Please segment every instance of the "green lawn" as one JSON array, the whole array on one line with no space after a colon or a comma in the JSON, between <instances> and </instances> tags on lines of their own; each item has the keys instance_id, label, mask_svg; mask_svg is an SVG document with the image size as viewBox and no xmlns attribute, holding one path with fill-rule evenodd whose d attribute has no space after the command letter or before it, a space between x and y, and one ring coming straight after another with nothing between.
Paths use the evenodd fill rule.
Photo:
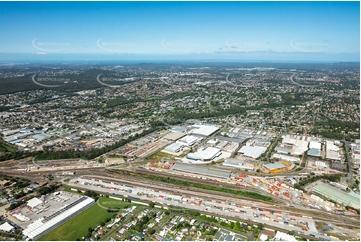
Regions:
<instances>
[{"instance_id":1,"label":"green lawn","mask_svg":"<svg viewBox=\"0 0 361 242\"><path fill-rule=\"evenodd\" d=\"M78 237L80 240L82 236L86 236L88 232L88 228L90 227L94 228L99 225L103 221L104 223L106 219L113 217L114 213L108 213L107 210L101 207L97 204L94 205L72 218L68 221L50 232L39 239L39 241L51 241L55 240L70 241L75 241ZM105 205L110 208L119 207L117 208L122 208L130 204L128 203L113 199L102 197L99 202L100 204Z\"/></svg>"},{"instance_id":2,"label":"green lawn","mask_svg":"<svg viewBox=\"0 0 361 242\"><path fill-rule=\"evenodd\" d=\"M169 159L167 158L174 159L175 156L164 152L159 151L159 152L156 153L146 158L146 160L161 160L163 157L165 161L166 160Z\"/></svg>"}]
</instances>

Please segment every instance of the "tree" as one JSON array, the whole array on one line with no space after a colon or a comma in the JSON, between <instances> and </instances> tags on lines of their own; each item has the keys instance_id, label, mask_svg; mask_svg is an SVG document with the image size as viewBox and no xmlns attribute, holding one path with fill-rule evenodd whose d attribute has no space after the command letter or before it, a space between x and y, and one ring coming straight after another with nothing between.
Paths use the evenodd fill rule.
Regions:
<instances>
[{"instance_id":1,"label":"tree","mask_svg":"<svg viewBox=\"0 0 361 242\"><path fill-rule=\"evenodd\" d=\"M260 223L258 224L257 225L257 226L259 230L263 230L264 226L264 224Z\"/></svg>"},{"instance_id":2,"label":"tree","mask_svg":"<svg viewBox=\"0 0 361 242\"><path fill-rule=\"evenodd\" d=\"M150 202L149 205L149 207L154 208L155 204L154 202Z\"/></svg>"},{"instance_id":3,"label":"tree","mask_svg":"<svg viewBox=\"0 0 361 242\"><path fill-rule=\"evenodd\" d=\"M151 235L152 235L156 232L154 228L152 228L148 230L148 234Z\"/></svg>"}]
</instances>

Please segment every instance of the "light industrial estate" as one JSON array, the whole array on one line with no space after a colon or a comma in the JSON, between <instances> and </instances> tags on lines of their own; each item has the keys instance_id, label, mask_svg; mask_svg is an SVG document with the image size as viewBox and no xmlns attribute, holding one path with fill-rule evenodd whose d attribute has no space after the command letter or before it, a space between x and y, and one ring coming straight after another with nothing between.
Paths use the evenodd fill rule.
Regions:
<instances>
[{"instance_id":1,"label":"light industrial estate","mask_svg":"<svg viewBox=\"0 0 361 242\"><path fill-rule=\"evenodd\" d=\"M65 66L68 78L79 80L77 85L63 83L57 88L40 88L20 85L12 92L0 94L0 131L2 135L0 146L0 200L3 206L0 228L1 238L13 238L21 240L56 240L60 235L63 240L145 241L195 241L218 240L228 241L281 240L359 240L360 182L359 95L359 70L355 65L337 66L322 65L316 69L304 64L266 64L258 66L192 64L188 65L139 64L119 66L97 64L76 68ZM1 71L13 78L21 74L34 75L40 68L29 64L17 69L0 67ZM55 67L41 71L49 75L62 76L64 72ZM106 78L99 83L99 72Z\"/></svg>"}]
</instances>

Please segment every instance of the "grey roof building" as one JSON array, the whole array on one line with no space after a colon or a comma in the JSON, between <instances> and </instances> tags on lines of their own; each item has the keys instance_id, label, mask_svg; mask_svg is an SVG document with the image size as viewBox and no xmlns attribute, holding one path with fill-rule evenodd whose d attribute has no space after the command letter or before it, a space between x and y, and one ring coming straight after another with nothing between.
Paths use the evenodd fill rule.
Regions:
<instances>
[{"instance_id":1,"label":"grey roof building","mask_svg":"<svg viewBox=\"0 0 361 242\"><path fill-rule=\"evenodd\" d=\"M321 150L315 148L311 148L311 149L307 151L307 155L312 156L318 156L316 157L321 156Z\"/></svg>"}]
</instances>

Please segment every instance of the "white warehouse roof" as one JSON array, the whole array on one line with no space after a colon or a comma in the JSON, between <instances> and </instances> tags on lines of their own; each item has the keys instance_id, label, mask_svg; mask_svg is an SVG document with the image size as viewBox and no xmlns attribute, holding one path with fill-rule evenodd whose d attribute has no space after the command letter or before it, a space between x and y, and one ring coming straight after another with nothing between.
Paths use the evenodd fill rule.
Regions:
<instances>
[{"instance_id":1,"label":"white warehouse roof","mask_svg":"<svg viewBox=\"0 0 361 242\"><path fill-rule=\"evenodd\" d=\"M220 149L212 147L207 147L205 148L201 148L196 151L198 152L193 153L189 153L187 156L188 159L199 160L208 161L213 159L221 154L221 153Z\"/></svg>"},{"instance_id":2,"label":"white warehouse roof","mask_svg":"<svg viewBox=\"0 0 361 242\"><path fill-rule=\"evenodd\" d=\"M276 158L277 158L281 160L284 160L292 162L299 162L300 160L300 158L298 157L288 155L278 154L276 153L271 157Z\"/></svg>"},{"instance_id":3,"label":"white warehouse roof","mask_svg":"<svg viewBox=\"0 0 361 242\"><path fill-rule=\"evenodd\" d=\"M244 156L248 156L254 158L258 158L261 154L267 150L265 147L257 146L243 146L238 152L238 153L242 153Z\"/></svg>"},{"instance_id":4,"label":"white warehouse roof","mask_svg":"<svg viewBox=\"0 0 361 242\"><path fill-rule=\"evenodd\" d=\"M309 148L312 149L316 149L321 150L321 143L320 142L312 141L309 143Z\"/></svg>"},{"instance_id":5,"label":"white warehouse roof","mask_svg":"<svg viewBox=\"0 0 361 242\"><path fill-rule=\"evenodd\" d=\"M192 135L188 135L178 140L176 143L180 143L185 145L190 146L194 145L195 143L198 139L198 137Z\"/></svg>"},{"instance_id":6,"label":"white warehouse roof","mask_svg":"<svg viewBox=\"0 0 361 242\"><path fill-rule=\"evenodd\" d=\"M6 222L1 225L0 226L0 230L3 231L9 232L15 228L7 222Z\"/></svg>"},{"instance_id":7,"label":"white warehouse roof","mask_svg":"<svg viewBox=\"0 0 361 242\"><path fill-rule=\"evenodd\" d=\"M309 143L308 141L300 140L296 140L295 144L292 149L291 152L292 155L301 155L306 151L308 150L308 143Z\"/></svg>"},{"instance_id":8,"label":"white warehouse roof","mask_svg":"<svg viewBox=\"0 0 361 242\"><path fill-rule=\"evenodd\" d=\"M164 150L170 152L174 153L178 153L179 151L183 149L184 145L185 144L178 143L174 143L164 148Z\"/></svg>"},{"instance_id":9,"label":"white warehouse roof","mask_svg":"<svg viewBox=\"0 0 361 242\"><path fill-rule=\"evenodd\" d=\"M41 218L37 220L31 224L24 230L23 229L23 234L31 239L35 240L44 234L50 231L65 221L85 208L89 206L94 203L94 199L84 196L79 199L73 203L63 208L64 211L59 213L58 215L54 214L46 218ZM50 217L54 215L54 218Z\"/></svg>"},{"instance_id":10,"label":"white warehouse roof","mask_svg":"<svg viewBox=\"0 0 361 242\"><path fill-rule=\"evenodd\" d=\"M275 241L297 241L295 237L291 235L278 231L277 230L276 236L274 238Z\"/></svg>"},{"instance_id":11,"label":"white warehouse roof","mask_svg":"<svg viewBox=\"0 0 361 242\"><path fill-rule=\"evenodd\" d=\"M339 151L339 147L334 144L334 142L327 140L326 143L326 149L331 151L335 151L337 152Z\"/></svg>"},{"instance_id":12,"label":"white warehouse roof","mask_svg":"<svg viewBox=\"0 0 361 242\"><path fill-rule=\"evenodd\" d=\"M33 198L28 201L27 202L27 206L32 207L30 208L34 208L43 203L43 201L37 198Z\"/></svg>"},{"instance_id":13,"label":"white warehouse roof","mask_svg":"<svg viewBox=\"0 0 361 242\"><path fill-rule=\"evenodd\" d=\"M205 136L209 136L218 130L220 129L216 126L210 125L193 125L190 127L195 128L190 132L195 135Z\"/></svg>"}]
</instances>

